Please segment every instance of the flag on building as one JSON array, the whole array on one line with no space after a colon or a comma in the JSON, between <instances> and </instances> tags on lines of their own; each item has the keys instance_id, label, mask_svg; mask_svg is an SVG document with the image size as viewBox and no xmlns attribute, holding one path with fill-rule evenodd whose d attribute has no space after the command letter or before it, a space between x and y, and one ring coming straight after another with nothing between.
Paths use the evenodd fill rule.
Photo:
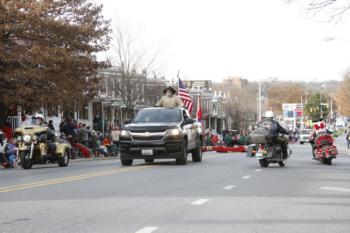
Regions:
<instances>
[{"instance_id":1,"label":"flag on building","mask_svg":"<svg viewBox=\"0 0 350 233\"><path fill-rule=\"evenodd\" d=\"M184 107L189 111L190 114L192 111L193 105L193 101L188 92L185 86L180 79L179 77L178 80L178 94L183 103Z\"/></svg>"},{"instance_id":2,"label":"flag on building","mask_svg":"<svg viewBox=\"0 0 350 233\"><path fill-rule=\"evenodd\" d=\"M201 102L201 98L199 95L197 105L197 110L196 117L198 122L200 122L202 119L202 113Z\"/></svg>"}]
</instances>

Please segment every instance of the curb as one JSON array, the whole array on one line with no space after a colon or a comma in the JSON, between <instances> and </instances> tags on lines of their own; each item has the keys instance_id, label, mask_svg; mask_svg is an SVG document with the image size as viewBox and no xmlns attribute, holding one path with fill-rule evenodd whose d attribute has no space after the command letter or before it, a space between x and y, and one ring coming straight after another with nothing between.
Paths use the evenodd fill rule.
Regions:
<instances>
[{"instance_id":1,"label":"curb","mask_svg":"<svg viewBox=\"0 0 350 233\"><path fill-rule=\"evenodd\" d=\"M70 159L69 161L70 163L74 162L72 163L77 162L82 162L87 161L85 162L92 161L98 161L111 160L115 160L119 159L119 156L115 156L117 157L111 157L95 158L86 158Z\"/></svg>"}]
</instances>

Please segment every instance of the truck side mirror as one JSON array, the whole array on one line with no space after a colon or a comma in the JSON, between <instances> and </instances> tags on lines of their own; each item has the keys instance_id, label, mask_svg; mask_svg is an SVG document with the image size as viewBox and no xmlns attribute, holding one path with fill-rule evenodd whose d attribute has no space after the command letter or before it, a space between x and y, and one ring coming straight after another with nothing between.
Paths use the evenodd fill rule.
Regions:
<instances>
[{"instance_id":1,"label":"truck side mirror","mask_svg":"<svg viewBox=\"0 0 350 233\"><path fill-rule=\"evenodd\" d=\"M194 122L194 120L190 118L186 118L185 121L185 125L189 124L193 124Z\"/></svg>"}]
</instances>

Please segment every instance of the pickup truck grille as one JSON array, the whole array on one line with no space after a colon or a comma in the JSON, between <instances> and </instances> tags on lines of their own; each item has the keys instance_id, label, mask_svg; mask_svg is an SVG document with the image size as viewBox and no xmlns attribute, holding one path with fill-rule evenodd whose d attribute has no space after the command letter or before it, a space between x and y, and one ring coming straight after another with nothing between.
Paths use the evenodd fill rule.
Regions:
<instances>
[{"instance_id":1,"label":"pickup truck grille","mask_svg":"<svg viewBox=\"0 0 350 233\"><path fill-rule=\"evenodd\" d=\"M132 136L132 139L135 140L162 140L164 136L147 136L149 137L141 136Z\"/></svg>"},{"instance_id":2,"label":"pickup truck grille","mask_svg":"<svg viewBox=\"0 0 350 233\"><path fill-rule=\"evenodd\" d=\"M162 140L164 137L166 133L166 131L156 132L152 131L151 133L149 130L140 132L142 131L135 132L131 131L131 136L133 140L142 140L146 141L153 140Z\"/></svg>"},{"instance_id":3,"label":"pickup truck grille","mask_svg":"<svg viewBox=\"0 0 350 233\"><path fill-rule=\"evenodd\" d=\"M168 129L146 129L148 130L142 129L134 129L129 131L132 133L147 133L145 132L154 133L166 133L164 132Z\"/></svg>"}]
</instances>

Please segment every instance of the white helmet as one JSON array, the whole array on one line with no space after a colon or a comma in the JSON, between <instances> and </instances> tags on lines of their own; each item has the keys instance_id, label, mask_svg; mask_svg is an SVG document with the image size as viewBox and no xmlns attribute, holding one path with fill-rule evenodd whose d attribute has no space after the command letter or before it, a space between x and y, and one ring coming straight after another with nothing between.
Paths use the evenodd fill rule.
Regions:
<instances>
[{"instance_id":1,"label":"white helmet","mask_svg":"<svg viewBox=\"0 0 350 233\"><path fill-rule=\"evenodd\" d=\"M44 120L44 115L39 113L36 113L34 117L35 119L39 118L43 120Z\"/></svg>"},{"instance_id":2,"label":"white helmet","mask_svg":"<svg viewBox=\"0 0 350 233\"><path fill-rule=\"evenodd\" d=\"M266 111L265 113L265 117L268 118L274 118L274 113L271 111Z\"/></svg>"}]
</instances>

